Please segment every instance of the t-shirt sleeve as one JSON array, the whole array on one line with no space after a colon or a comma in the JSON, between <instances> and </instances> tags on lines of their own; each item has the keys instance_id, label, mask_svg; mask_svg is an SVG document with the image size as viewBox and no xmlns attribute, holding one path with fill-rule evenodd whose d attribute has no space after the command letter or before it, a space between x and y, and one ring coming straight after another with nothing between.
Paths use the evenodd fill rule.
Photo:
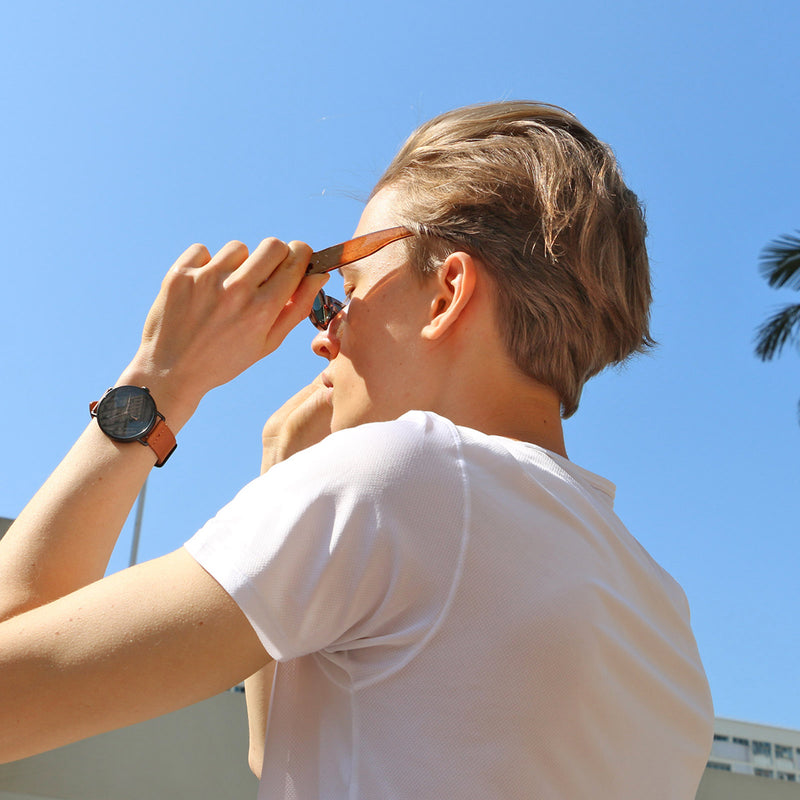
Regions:
<instances>
[{"instance_id":1,"label":"t-shirt sleeve","mask_svg":"<svg viewBox=\"0 0 800 800\"><path fill-rule=\"evenodd\" d=\"M467 491L457 429L444 419L413 411L393 422L370 424L333 434L317 445L297 454L248 485L185 545L186 549L225 589L243 610L268 652L282 661L321 650L336 652L379 644L393 649L418 643L437 624L457 581L466 543Z\"/></svg>"}]
</instances>

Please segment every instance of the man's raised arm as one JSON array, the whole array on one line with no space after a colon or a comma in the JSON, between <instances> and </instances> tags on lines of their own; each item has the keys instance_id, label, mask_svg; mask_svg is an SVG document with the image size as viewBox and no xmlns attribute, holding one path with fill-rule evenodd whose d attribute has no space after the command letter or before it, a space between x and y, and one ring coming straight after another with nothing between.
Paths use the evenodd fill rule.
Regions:
<instances>
[{"instance_id":1,"label":"man's raised arm","mask_svg":"<svg viewBox=\"0 0 800 800\"><path fill-rule=\"evenodd\" d=\"M0 542L0 646L0 760L14 759L94 733L168 711L237 682L263 665L267 656L243 615L223 590L183 550L102 580L103 575L121 527L156 457L151 449L106 438L94 420ZM277 348L290 329L305 317L325 277L304 278L310 247L267 238L251 255L241 243L232 242L212 257L202 245L189 248L170 269L146 321L141 346L115 385L147 386L171 429L178 433L207 391L228 381Z\"/></svg>"}]
</instances>

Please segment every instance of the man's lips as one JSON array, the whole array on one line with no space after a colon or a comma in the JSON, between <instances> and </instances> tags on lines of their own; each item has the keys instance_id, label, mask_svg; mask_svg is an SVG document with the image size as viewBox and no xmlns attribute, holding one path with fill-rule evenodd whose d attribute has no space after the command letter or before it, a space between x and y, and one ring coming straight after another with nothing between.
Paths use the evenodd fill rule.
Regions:
<instances>
[{"instance_id":1,"label":"man's lips","mask_svg":"<svg viewBox=\"0 0 800 800\"><path fill-rule=\"evenodd\" d=\"M323 385L327 388L332 389L333 385L332 381L329 375L324 371L321 376L321 380Z\"/></svg>"}]
</instances>

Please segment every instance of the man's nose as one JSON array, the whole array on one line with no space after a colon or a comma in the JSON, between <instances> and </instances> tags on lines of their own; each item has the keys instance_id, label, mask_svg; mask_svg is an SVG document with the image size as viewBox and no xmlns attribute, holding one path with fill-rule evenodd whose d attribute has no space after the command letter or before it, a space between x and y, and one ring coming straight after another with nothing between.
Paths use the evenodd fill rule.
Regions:
<instances>
[{"instance_id":1,"label":"man's nose","mask_svg":"<svg viewBox=\"0 0 800 800\"><path fill-rule=\"evenodd\" d=\"M338 353L340 345L338 333L344 312L339 312L330 322L327 328L319 332L312 341L311 347L314 353L330 361L334 359Z\"/></svg>"}]
</instances>

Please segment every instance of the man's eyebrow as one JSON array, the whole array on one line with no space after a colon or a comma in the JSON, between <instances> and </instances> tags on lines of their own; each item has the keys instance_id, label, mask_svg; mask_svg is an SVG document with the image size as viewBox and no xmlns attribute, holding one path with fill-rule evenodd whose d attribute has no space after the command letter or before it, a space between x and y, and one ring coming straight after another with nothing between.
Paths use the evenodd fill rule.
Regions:
<instances>
[{"instance_id":1,"label":"man's eyebrow","mask_svg":"<svg viewBox=\"0 0 800 800\"><path fill-rule=\"evenodd\" d=\"M360 264L359 261L344 265L335 271L338 272L342 279L347 279L347 276L354 277L353 273L357 273L361 271Z\"/></svg>"}]
</instances>

